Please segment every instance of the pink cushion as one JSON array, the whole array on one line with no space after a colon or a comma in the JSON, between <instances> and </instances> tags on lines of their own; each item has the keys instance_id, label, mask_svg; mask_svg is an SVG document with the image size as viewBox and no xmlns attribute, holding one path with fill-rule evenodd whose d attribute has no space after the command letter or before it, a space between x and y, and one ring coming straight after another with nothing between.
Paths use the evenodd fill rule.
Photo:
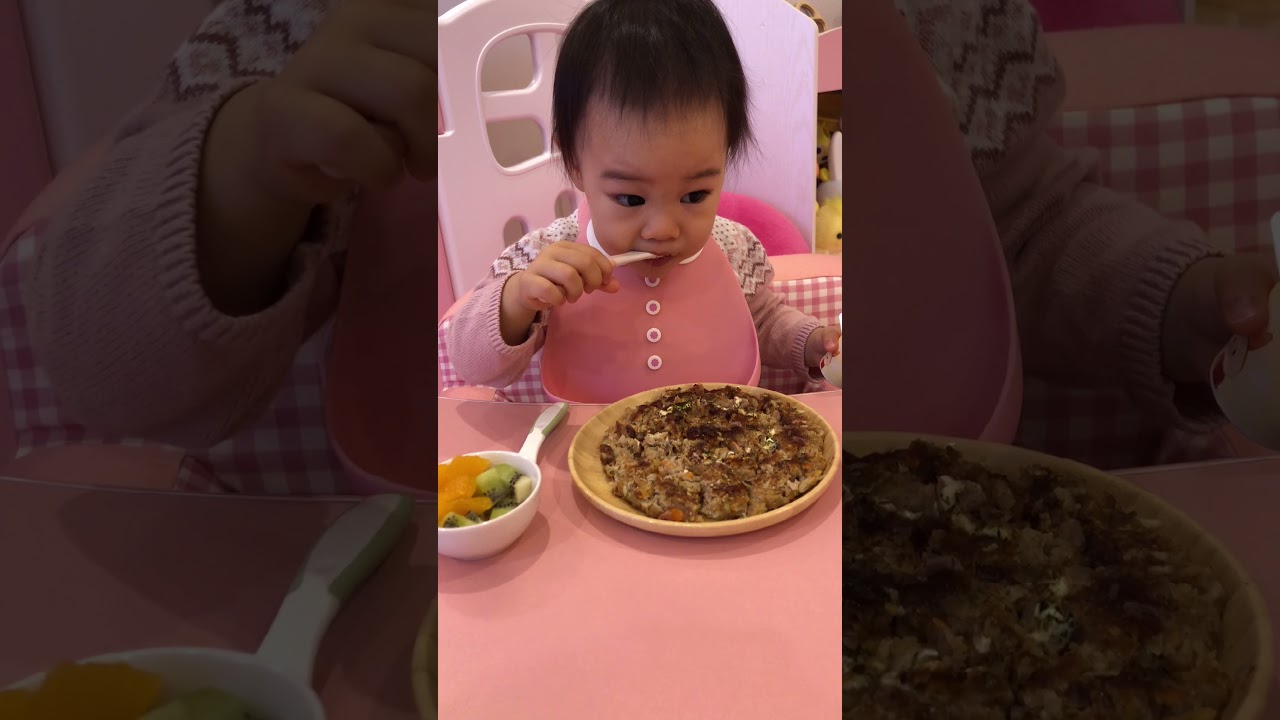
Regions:
<instances>
[{"instance_id":1,"label":"pink cushion","mask_svg":"<svg viewBox=\"0 0 1280 720\"><path fill-rule=\"evenodd\" d=\"M1106 27L1182 22L1180 0L1032 0L1032 4L1037 10L1047 31L1071 30Z\"/></svg>"},{"instance_id":2,"label":"pink cushion","mask_svg":"<svg viewBox=\"0 0 1280 720\"><path fill-rule=\"evenodd\" d=\"M747 196L727 192L722 194L717 214L727 219L740 223L749 229L760 241L769 257L810 252L809 246L797 228L780 212L764 201Z\"/></svg>"}]
</instances>

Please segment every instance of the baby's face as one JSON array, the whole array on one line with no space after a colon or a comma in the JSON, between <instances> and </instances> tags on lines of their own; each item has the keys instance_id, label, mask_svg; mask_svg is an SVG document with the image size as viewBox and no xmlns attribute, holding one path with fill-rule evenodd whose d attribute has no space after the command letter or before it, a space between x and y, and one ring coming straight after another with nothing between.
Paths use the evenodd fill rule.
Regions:
<instances>
[{"instance_id":1,"label":"baby's face","mask_svg":"<svg viewBox=\"0 0 1280 720\"><path fill-rule=\"evenodd\" d=\"M586 195L597 240L608 255L640 250L664 257L635 265L647 276L660 276L701 250L710 236L722 187L727 156L725 126L719 111L681 114L675 117L626 117L592 106L587 114L580 156L580 171L572 177L575 185Z\"/></svg>"}]
</instances>

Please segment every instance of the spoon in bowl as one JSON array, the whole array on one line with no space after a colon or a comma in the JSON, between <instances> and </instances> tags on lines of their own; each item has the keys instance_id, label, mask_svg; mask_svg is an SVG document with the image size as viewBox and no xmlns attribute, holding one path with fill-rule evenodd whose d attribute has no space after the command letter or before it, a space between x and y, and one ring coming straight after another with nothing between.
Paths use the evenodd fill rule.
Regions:
<instances>
[{"instance_id":1,"label":"spoon in bowl","mask_svg":"<svg viewBox=\"0 0 1280 720\"><path fill-rule=\"evenodd\" d=\"M164 647L113 653L79 661L83 663L122 663L162 678L166 702L204 688L218 689L246 705L252 716L269 720L325 720L326 714L312 683L313 663L323 635L344 601L366 580L391 552L412 520L413 499L405 495L380 495L367 498L336 519L317 540L280 607L256 654L218 648ZM35 690L45 681L43 673L30 677L8 688Z\"/></svg>"}]
</instances>

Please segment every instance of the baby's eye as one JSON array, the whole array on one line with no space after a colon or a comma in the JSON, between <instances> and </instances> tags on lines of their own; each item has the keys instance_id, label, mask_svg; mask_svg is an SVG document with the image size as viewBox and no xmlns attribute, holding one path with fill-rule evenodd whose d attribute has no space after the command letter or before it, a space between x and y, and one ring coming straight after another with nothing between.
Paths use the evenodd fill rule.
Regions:
<instances>
[{"instance_id":1,"label":"baby's eye","mask_svg":"<svg viewBox=\"0 0 1280 720\"><path fill-rule=\"evenodd\" d=\"M687 194L682 198L682 202L686 202L690 204L699 204L709 196L709 191L696 191Z\"/></svg>"},{"instance_id":2,"label":"baby's eye","mask_svg":"<svg viewBox=\"0 0 1280 720\"><path fill-rule=\"evenodd\" d=\"M645 200L641 196L626 194L613 196L616 202L624 207L636 207L644 204Z\"/></svg>"}]
</instances>

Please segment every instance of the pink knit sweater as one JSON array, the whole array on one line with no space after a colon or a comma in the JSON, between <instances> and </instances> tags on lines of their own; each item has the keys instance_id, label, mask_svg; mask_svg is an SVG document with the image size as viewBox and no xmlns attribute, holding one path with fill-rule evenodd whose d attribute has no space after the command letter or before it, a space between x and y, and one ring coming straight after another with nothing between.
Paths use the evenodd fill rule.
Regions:
<instances>
[{"instance_id":1,"label":"pink knit sweater","mask_svg":"<svg viewBox=\"0 0 1280 720\"><path fill-rule=\"evenodd\" d=\"M525 371L546 337L547 313L540 314L526 340L518 346L508 346L501 336L500 323L501 296L507 280L516 272L526 268L546 246L561 241L574 241L581 230L575 213L526 236L505 250L494 263L489 274L474 290L472 295L455 313L449 328L447 342L456 372L466 383L502 388L516 381ZM716 217L710 242L718 242L736 275L755 323L762 365L790 370L806 379L822 380L821 372L806 365L805 350L808 338L820 325L819 321L785 304L782 297L770 290L773 270L758 239L744 225Z\"/></svg>"},{"instance_id":2,"label":"pink knit sweater","mask_svg":"<svg viewBox=\"0 0 1280 720\"><path fill-rule=\"evenodd\" d=\"M294 255L288 290L276 305L253 317L233 318L219 314L202 292L195 263L196 197L202 144L214 114L231 93L279 71L328 11L330 0L225 0L175 55L159 93L123 125L99 170L52 222L24 285L37 359L57 389L58 397L82 422L106 431L191 445L208 445L243 427L269 404L301 343L333 312L336 303L339 251L345 242L342 212L321 211ZM1045 136L1044 127L1062 96L1062 83L1032 11L1022 0L896 0L937 70L986 189L1009 260L1027 370L1042 377L1083 385L1118 379L1143 406L1171 422L1181 417L1172 386L1163 379L1160 346L1162 315L1173 284L1189 264L1214 252L1200 234L1093 183L1093 165L1085 155L1064 152Z\"/></svg>"}]
</instances>

